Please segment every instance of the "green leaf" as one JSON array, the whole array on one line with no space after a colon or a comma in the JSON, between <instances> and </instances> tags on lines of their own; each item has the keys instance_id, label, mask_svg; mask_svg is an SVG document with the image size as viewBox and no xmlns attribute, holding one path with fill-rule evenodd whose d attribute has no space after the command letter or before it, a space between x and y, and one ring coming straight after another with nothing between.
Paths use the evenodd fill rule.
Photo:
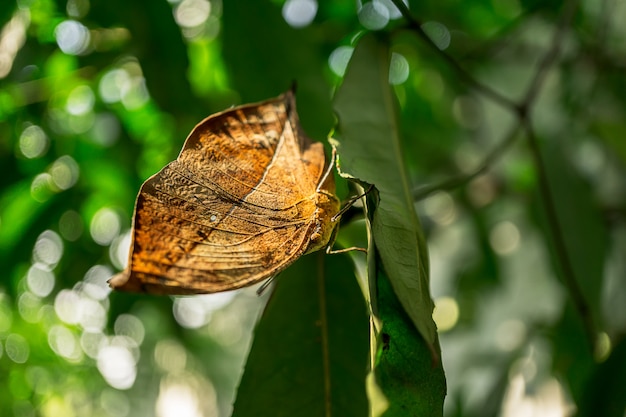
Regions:
<instances>
[{"instance_id":1,"label":"green leaf","mask_svg":"<svg viewBox=\"0 0 626 417\"><path fill-rule=\"evenodd\" d=\"M358 43L348 67L344 81L335 97L334 107L339 119L336 139L333 143L337 147L342 175L375 185L379 193L380 202L373 214L372 229L375 244L380 253L384 269L398 298L413 323L426 341L432 354L436 359L436 328L432 318L433 304L429 292L428 263L427 248L423 238L420 223L415 211L404 161L404 155L398 131L397 114L393 95L388 80L390 53L388 45L372 35L365 35Z\"/></svg>"},{"instance_id":2,"label":"green leaf","mask_svg":"<svg viewBox=\"0 0 626 417\"><path fill-rule=\"evenodd\" d=\"M329 256L319 253L304 257L277 278L277 284L273 294L255 331L255 337L234 406L233 417L294 416L366 416L368 408L365 386L368 357L368 321L365 306L350 263L345 255Z\"/></svg>"},{"instance_id":3,"label":"green leaf","mask_svg":"<svg viewBox=\"0 0 626 417\"><path fill-rule=\"evenodd\" d=\"M608 249L608 234L602 219L602 214L594 199L593 189L573 167L563 151L566 147L564 143L556 141L547 143L543 151L547 174L559 222L569 259L572 265L576 281L581 289L584 297L592 310L588 312L597 326L601 315L600 308L601 291L604 273L605 255ZM556 267L557 272L561 273L560 268ZM548 241L552 241L551 235ZM554 263L558 262L554 257Z\"/></svg>"},{"instance_id":4,"label":"green leaf","mask_svg":"<svg viewBox=\"0 0 626 417\"><path fill-rule=\"evenodd\" d=\"M446 393L446 382L441 362L432 363L428 344L417 330L403 308L391 287L390 282L380 268L376 277L379 309L379 317L383 324L378 336L379 342L375 373L376 381L387 399L389 405L383 415L387 417L399 417L410 416L433 417L443 415L443 404Z\"/></svg>"}]
</instances>

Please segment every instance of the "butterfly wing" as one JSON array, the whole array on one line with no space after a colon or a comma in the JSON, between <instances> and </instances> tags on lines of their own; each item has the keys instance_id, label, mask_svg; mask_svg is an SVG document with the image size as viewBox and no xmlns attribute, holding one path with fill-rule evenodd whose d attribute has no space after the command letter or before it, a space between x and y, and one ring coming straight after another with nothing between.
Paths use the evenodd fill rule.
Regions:
<instances>
[{"instance_id":1,"label":"butterfly wing","mask_svg":"<svg viewBox=\"0 0 626 417\"><path fill-rule=\"evenodd\" d=\"M123 290L168 294L209 293L242 287L273 276L285 268L306 251L315 226L317 188L325 169L325 158L322 144L310 142L301 130L295 109L293 93L289 92L279 98L254 105L240 106L205 119L190 134L178 158L143 184L136 203L129 269L111 280L112 287ZM329 185L324 184L334 192L334 184Z\"/></svg>"}]
</instances>

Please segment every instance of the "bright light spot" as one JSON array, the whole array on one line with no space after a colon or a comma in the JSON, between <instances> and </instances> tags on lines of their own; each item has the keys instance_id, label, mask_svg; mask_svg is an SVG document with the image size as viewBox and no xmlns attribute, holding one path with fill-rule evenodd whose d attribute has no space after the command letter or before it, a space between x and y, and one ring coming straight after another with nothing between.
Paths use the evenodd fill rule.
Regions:
<instances>
[{"instance_id":1,"label":"bright light spot","mask_svg":"<svg viewBox=\"0 0 626 417\"><path fill-rule=\"evenodd\" d=\"M103 410L111 416L118 417L124 417L129 415L130 411L130 406L128 396L121 392L109 389L102 390L100 397L100 403Z\"/></svg>"},{"instance_id":2,"label":"bright light spot","mask_svg":"<svg viewBox=\"0 0 626 417\"><path fill-rule=\"evenodd\" d=\"M30 125L23 130L19 139L19 148L22 154L27 158L31 159L40 157L45 154L49 146L49 139L41 127L34 125Z\"/></svg>"},{"instance_id":3,"label":"bright light spot","mask_svg":"<svg viewBox=\"0 0 626 417\"><path fill-rule=\"evenodd\" d=\"M107 313L104 307L97 301L85 297L80 299L78 307L78 322L86 331L93 332L101 331L105 326L107 317Z\"/></svg>"},{"instance_id":4,"label":"bright light spot","mask_svg":"<svg viewBox=\"0 0 626 417\"><path fill-rule=\"evenodd\" d=\"M130 338L134 340L138 346L142 344L145 334L145 330L143 325L141 321L136 317L132 315L128 314L121 314L116 320L114 326L114 330L116 335L125 336Z\"/></svg>"},{"instance_id":5,"label":"bright light spot","mask_svg":"<svg viewBox=\"0 0 626 417\"><path fill-rule=\"evenodd\" d=\"M15 58L18 52L24 44L26 39L26 30L30 23L30 14L28 10L18 10L13 16L3 27L0 36L0 78L6 77L10 72Z\"/></svg>"},{"instance_id":6,"label":"bright light spot","mask_svg":"<svg viewBox=\"0 0 626 417\"><path fill-rule=\"evenodd\" d=\"M79 22L72 20L67 20L60 23L55 29L55 36L60 49L65 53L71 55L78 55L86 52L89 46L91 38L89 30Z\"/></svg>"},{"instance_id":7,"label":"bright light spot","mask_svg":"<svg viewBox=\"0 0 626 417\"><path fill-rule=\"evenodd\" d=\"M211 9L211 4L205 0L183 0L176 8L174 15L177 22L181 27L188 28L196 27L202 25L209 17Z\"/></svg>"},{"instance_id":8,"label":"bright light spot","mask_svg":"<svg viewBox=\"0 0 626 417\"><path fill-rule=\"evenodd\" d=\"M61 259L63 252L63 243L59 235L55 232L51 230L46 230L40 234L35 243L33 251L33 258L36 263L38 262L48 266L53 269Z\"/></svg>"},{"instance_id":9,"label":"bright light spot","mask_svg":"<svg viewBox=\"0 0 626 417\"><path fill-rule=\"evenodd\" d=\"M537 389L529 390L526 386L526 382L523 375L517 373L509 382L503 401L500 415L503 417L531 417L535 416L550 417L559 417L572 415L574 409L573 405L568 402L565 392L559 382L555 379L551 378L546 381Z\"/></svg>"},{"instance_id":10,"label":"bright light spot","mask_svg":"<svg viewBox=\"0 0 626 417\"><path fill-rule=\"evenodd\" d=\"M92 220L90 226L90 232L92 237L95 242L103 246L109 245L119 233L121 228L121 222L118 214L110 208L104 207L97 211Z\"/></svg>"},{"instance_id":11,"label":"bright light spot","mask_svg":"<svg viewBox=\"0 0 626 417\"><path fill-rule=\"evenodd\" d=\"M51 175L48 173L41 173L34 178L31 184L31 196L35 201L40 202L45 202L51 197L53 193L52 188L53 184Z\"/></svg>"},{"instance_id":12,"label":"bright light spot","mask_svg":"<svg viewBox=\"0 0 626 417\"><path fill-rule=\"evenodd\" d=\"M83 230L83 226L82 219L79 213L73 210L68 210L62 214L59 220L59 232L63 238L69 241L76 241L82 234Z\"/></svg>"},{"instance_id":13,"label":"bright light spot","mask_svg":"<svg viewBox=\"0 0 626 417\"><path fill-rule=\"evenodd\" d=\"M397 19L401 17L402 15L400 11L395 5L392 0L377 0L378 3L380 3L385 6L388 10L390 19ZM408 0L402 0L402 1L408 9L409 3L408 5Z\"/></svg>"},{"instance_id":14,"label":"bright light spot","mask_svg":"<svg viewBox=\"0 0 626 417\"><path fill-rule=\"evenodd\" d=\"M122 390L131 388L135 380L137 372L135 359L130 351L127 347L119 346L104 346L99 350L97 361L97 367L103 377L111 387Z\"/></svg>"},{"instance_id":15,"label":"bright light spot","mask_svg":"<svg viewBox=\"0 0 626 417\"><path fill-rule=\"evenodd\" d=\"M514 350L521 346L525 339L527 332L527 328L525 324L519 320L506 320L497 327L495 335L496 337L496 344L501 350L509 352Z\"/></svg>"},{"instance_id":16,"label":"bright light spot","mask_svg":"<svg viewBox=\"0 0 626 417\"><path fill-rule=\"evenodd\" d=\"M106 339L103 333L99 331L95 332L84 331L81 335L80 340L80 345L82 349L86 355L93 359L97 359L100 348L106 344Z\"/></svg>"},{"instance_id":17,"label":"bright light spot","mask_svg":"<svg viewBox=\"0 0 626 417\"><path fill-rule=\"evenodd\" d=\"M100 265L94 265L85 274L83 280L82 291L91 298L95 300L105 300L111 291L111 290L107 282L113 274L113 272L108 266Z\"/></svg>"},{"instance_id":18,"label":"bright light spot","mask_svg":"<svg viewBox=\"0 0 626 417\"><path fill-rule=\"evenodd\" d=\"M70 360L75 361L80 360L82 356L76 336L67 328L61 325L55 325L50 330L48 334L48 342L52 350L58 355Z\"/></svg>"},{"instance_id":19,"label":"bright light spot","mask_svg":"<svg viewBox=\"0 0 626 417\"><path fill-rule=\"evenodd\" d=\"M22 293L19 297L18 302L18 310L21 316L26 322L33 323L37 323L41 317L40 313L41 305L40 299L31 293L27 291Z\"/></svg>"},{"instance_id":20,"label":"bright light spot","mask_svg":"<svg viewBox=\"0 0 626 417\"><path fill-rule=\"evenodd\" d=\"M366 29L373 30L378 30L384 28L388 24L390 17L389 9L379 2L374 0L363 5L358 13L358 18L360 22Z\"/></svg>"},{"instance_id":21,"label":"bright light spot","mask_svg":"<svg viewBox=\"0 0 626 417\"><path fill-rule=\"evenodd\" d=\"M92 111L95 101L95 96L91 88L85 85L80 85L73 89L68 96L66 107L68 113L73 115L80 116Z\"/></svg>"},{"instance_id":22,"label":"bright light spot","mask_svg":"<svg viewBox=\"0 0 626 417\"><path fill-rule=\"evenodd\" d=\"M237 291L228 291L219 293L180 298L175 299L173 309L174 317L180 325L189 328L199 328L207 323L212 312L222 308L231 302Z\"/></svg>"},{"instance_id":23,"label":"bright light spot","mask_svg":"<svg viewBox=\"0 0 626 417\"><path fill-rule=\"evenodd\" d=\"M52 165L49 170L53 183L61 190L67 190L77 183L79 172L79 167L75 160L67 154L57 159Z\"/></svg>"},{"instance_id":24,"label":"bright light spot","mask_svg":"<svg viewBox=\"0 0 626 417\"><path fill-rule=\"evenodd\" d=\"M426 22L420 26L422 29L440 50L444 50L448 48L450 44L451 40L451 35L448 29L442 24L438 22L434 22Z\"/></svg>"},{"instance_id":25,"label":"bright light spot","mask_svg":"<svg viewBox=\"0 0 626 417\"><path fill-rule=\"evenodd\" d=\"M92 131L89 138L98 144L107 147L115 143L119 137L121 129L119 121L113 114L107 113L97 114Z\"/></svg>"},{"instance_id":26,"label":"bright light spot","mask_svg":"<svg viewBox=\"0 0 626 417\"><path fill-rule=\"evenodd\" d=\"M482 118L481 105L477 100L470 96L458 96L453 103L452 110L456 120L462 126L468 129L476 129L480 127L482 123Z\"/></svg>"},{"instance_id":27,"label":"bright light spot","mask_svg":"<svg viewBox=\"0 0 626 417\"><path fill-rule=\"evenodd\" d=\"M509 221L503 221L494 226L491 231L489 239L492 247L495 252L501 255L507 255L513 253L518 247L520 243L520 232L516 225Z\"/></svg>"},{"instance_id":28,"label":"bright light spot","mask_svg":"<svg viewBox=\"0 0 626 417\"><path fill-rule=\"evenodd\" d=\"M456 210L454 202L450 194L442 191L440 191L427 198L424 202L424 211L434 222L442 226L451 224L456 218Z\"/></svg>"},{"instance_id":29,"label":"bright light spot","mask_svg":"<svg viewBox=\"0 0 626 417\"><path fill-rule=\"evenodd\" d=\"M129 255L131 240L131 230L127 230L122 234L116 237L110 246L109 253L111 261L116 268L122 270L126 268L129 260Z\"/></svg>"},{"instance_id":30,"label":"bright light spot","mask_svg":"<svg viewBox=\"0 0 626 417\"><path fill-rule=\"evenodd\" d=\"M483 207L492 202L496 195L496 187L492 176L488 174L484 174L477 177L468 184L468 196L474 206L478 208Z\"/></svg>"},{"instance_id":31,"label":"bright light spot","mask_svg":"<svg viewBox=\"0 0 626 417\"><path fill-rule=\"evenodd\" d=\"M122 99L122 104L129 110L134 110L139 108L145 104L149 100L149 96L147 88L145 83L145 79L141 77L135 77L129 89L123 94Z\"/></svg>"},{"instance_id":32,"label":"bright light spot","mask_svg":"<svg viewBox=\"0 0 626 417\"><path fill-rule=\"evenodd\" d=\"M202 301L195 297L191 297L187 298L177 298L174 300L173 313L176 320L181 326L188 328L198 328L207 323L207 316Z\"/></svg>"},{"instance_id":33,"label":"bright light spot","mask_svg":"<svg viewBox=\"0 0 626 417\"><path fill-rule=\"evenodd\" d=\"M396 53L392 53L390 64L389 75L389 82L393 85L398 85L406 82L409 76L409 63L403 55Z\"/></svg>"},{"instance_id":34,"label":"bright light spot","mask_svg":"<svg viewBox=\"0 0 626 417\"><path fill-rule=\"evenodd\" d=\"M13 362L22 364L26 362L29 356L30 351L28 342L24 337L18 334L10 334L5 341L5 350L6 354Z\"/></svg>"},{"instance_id":35,"label":"bright light spot","mask_svg":"<svg viewBox=\"0 0 626 417\"><path fill-rule=\"evenodd\" d=\"M105 103L113 103L121 101L124 106L129 110L134 110L144 105L149 99L148 91L142 73L140 65L134 60L129 60L123 64L123 68L111 70L102 77L99 84L99 93Z\"/></svg>"},{"instance_id":36,"label":"bright light spot","mask_svg":"<svg viewBox=\"0 0 626 417\"><path fill-rule=\"evenodd\" d=\"M99 93L105 103L112 103L119 102L123 96L123 91L127 90L131 82L131 78L127 71L120 69L115 69L106 73L101 79L99 85Z\"/></svg>"},{"instance_id":37,"label":"bright light spot","mask_svg":"<svg viewBox=\"0 0 626 417\"><path fill-rule=\"evenodd\" d=\"M453 328L458 321L459 315L459 307L457 301L451 297L441 297L435 300L435 308L432 316L437 326L438 332L444 332Z\"/></svg>"},{"instance_id":38,"label":"bright light spot","mask_svg":"<svg viewBox=\"0 0 626 417\"><path fill-rule=\"evenodd\" d=\"M203 415L197 394L190 386L180 383L172 383L162 382L156 405L157 417L202 417Z\"/></svg>"},{"instance_id":39,"label":"bright light spot","mask_svg":"<svg viewBox=\"0 0 626 417\"><path fill-rule=\"evenodd\" d=\"M56 296L54 305L57 316L63 321L68 324L77 324L79 319L79 312L80 296L74 291L65 289L60 291Z\"/></svg>"},{"instance_id":40,"label":"bright light spot","mask_svg":"<svg viewBox=\"0 0 626 417\"><path fill-rule=\"evenodd\" d=\"M67 14L72 17L78 18L83 17L88 13L90 7L89 0L68 0L66 7Z\"/></svg>"},{"instance_id":41,"label":"bright light spot","mask_svg":"<svg viewBox=\"0 0 626 417\"><path fill-rule=\"evenodd\" d=\"M12 324L13 313L11 308L4 302L6 299L4 295L0 291L0 333L7 332L10 328Z\"/></svg>"},{"instance_id":42,"label":"bright light spot","mask_svg":"<svg viewBox=\"0 0 626 417\"><path fill-rule=\"evenodd\" d=\"M354 48L349 46L340 46L331 53L329 57L329 65L332 71L337 75L341 77L345 74L346 69L351 58Z\"/></svg>"},{"instance_id":43,"label":"bright light spot","mask_svg":"<svg viewBox=\"0 0 626 417\"><path fill-rule=\"evenodd\" d=\"M26 278L28 289L37 296L43 298L48 296L53 290L55 283L55 278L54 274L47 266L37 263L29 268Z\"/></svg>"},{"instance_id":44,"label":"bright light spot","mask_svg":"<svg viewBox=\"0 0 626 417\"><path fill-rule=\"evenodd\" d=\"M282 13L283 17L288 24L293 27L298 28L304 27L310 24L314 19L317 13L318 5L316 0L287 0L283 6Z\"/></svg>"},{"instance_id":45,"label":"bright light spot","mask_svg":"<svg viewBox=\"0 0 626 417\"><path fill-rule=\"evenodd\" d=\"M597 362L602 362L608 358L611 352L611 342L610 338L607 333L601 332L598 336L596 342L596 349L594 353L594 356Z\"/></svg>"},{"instance_id":46,"label":"bright light spot","mask_svg":"<svg viewBox=\"0 0 626 417\"><path fill-rule=\"evenodd\" d=\"M154 352L154 358L157 365L164 370L168 372L175 373L179 372L185 369L187 358L186 350L178 342L171 340L162 340L157 343Z\"/></svg>"}]
</instances>

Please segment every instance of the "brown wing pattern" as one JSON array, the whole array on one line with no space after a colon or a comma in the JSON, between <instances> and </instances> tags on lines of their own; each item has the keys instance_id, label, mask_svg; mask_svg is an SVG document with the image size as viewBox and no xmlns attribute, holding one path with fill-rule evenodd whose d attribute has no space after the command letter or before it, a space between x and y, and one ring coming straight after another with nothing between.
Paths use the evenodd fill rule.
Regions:
<instances>
[{"instance_id":1,"label":"brown wing pattern","mask_svg":"<svg viewBox=\"0 0 626 417\"><path fill-rule=\"evenodd\" d=\"M128 269L111 280L112 287L123 290L170 294L207 293L242 287L273 276L290 264L307 250L311 236L315 232L317 216L317 187L325 171L325 158L322 144L310 142L301 130L295 108L295 99L291 91L275 99L253 105L240 106L209 117L196 126L187 139L178 158L144 183L136 201L131 252ZM334 184L327 183L328 192L334 193Z\"/></svg>"}]
</instances>

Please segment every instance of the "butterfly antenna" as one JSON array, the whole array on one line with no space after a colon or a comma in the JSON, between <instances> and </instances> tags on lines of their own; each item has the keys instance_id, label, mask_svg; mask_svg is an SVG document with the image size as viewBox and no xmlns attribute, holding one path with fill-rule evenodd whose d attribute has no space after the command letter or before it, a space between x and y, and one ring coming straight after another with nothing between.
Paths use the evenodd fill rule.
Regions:
<instances>
[{"instance_id":1,"label":"butterfly antenna","mask_svg":"<svg viewBox=\"0 0 626 417\"><path fill-rule=\"evenodd\" d=\"M329 176L332 172L333 166L335 165L336 157L336 151L335 147L332 147L331 158L331 160L329 164L327 169L322 178L319 182L316 191L319 192L321 188L326 181Z\"/></svg>"},{"instance_id":2,"label":"butterfly antenna","mask_svg":"<svg viewBox=\"0 0 626 417\"><path fill-rule=\"evenodd\" d=\"M374 184L371 184L364 193L361 194L356 196L351 197L345 205L340 209L338 213L334 215L331 219L332 222L334 222L338 219L354 205L356 201L357 201L368 194L374 188Z\"/></svg>"},{"instance_id":3,"label":"butterfly antenna","mask_svg":"<svg viewBox=\"0 0 626 417\"><path fill-rule=\"evenodd\" d=\"M263 283L256 291L258 296L261 296L265 291L273 282L275 277L273 276L272 276Z\"/></svg>"}]
</instances>

